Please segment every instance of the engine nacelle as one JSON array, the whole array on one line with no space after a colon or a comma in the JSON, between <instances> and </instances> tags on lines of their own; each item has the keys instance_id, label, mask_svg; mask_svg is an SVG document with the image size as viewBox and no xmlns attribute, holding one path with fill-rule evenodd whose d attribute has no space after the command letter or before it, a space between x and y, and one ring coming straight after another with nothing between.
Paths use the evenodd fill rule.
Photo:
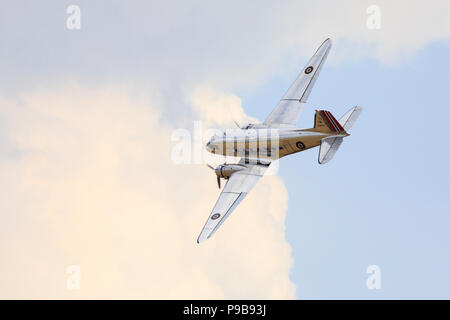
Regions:
<instances>
[{"instance_id":1,"label":"engine nacelle","mask_svg":"<svg viewBox=\"0 0 450 320\"><path fill-rule=\"evenodd\" d=\"M217 176L217 177L227 179L234 173L238 171L244 170L246 168L244 165L236 164L224 164L216 167L215 172Z\"/></svg>"}]
</instances>

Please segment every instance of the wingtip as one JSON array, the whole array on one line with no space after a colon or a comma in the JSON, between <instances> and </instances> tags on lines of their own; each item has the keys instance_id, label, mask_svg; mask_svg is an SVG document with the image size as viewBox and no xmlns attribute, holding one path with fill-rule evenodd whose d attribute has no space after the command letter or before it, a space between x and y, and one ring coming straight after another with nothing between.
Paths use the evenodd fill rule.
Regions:
<instances>
[{"instance_id":1,"label":"wingtip","mask_svg":"<svg viewBox=\"0 0 450 320\"><path fill-rule=\"evenodd\" d=\"M200 235L197 239L197 244L199 244L205 241L207 238L205 240L205 237L203 237Z\"/></svg>"},{"instance_id":2,"label":"wingtip","mask_svg":"<svg viewBox=\"0 0 450 320\"><path fill-rule=\"evenodd\" d=\"M330 46L332 45L332 39L330 38L326 38L323 44L326 44Z\"/></svg>"},{"instance_id":3,"label":"wingtip","mask_svg":"<svg viewBox=\"0 0 450 320\"><path fill-rule=\"evenodd\" d=\"M197 240L197 244L203 243L204 242L210 238L212 234L206 235L202 233L198 236Z\"/></svg>"}]
</instances>

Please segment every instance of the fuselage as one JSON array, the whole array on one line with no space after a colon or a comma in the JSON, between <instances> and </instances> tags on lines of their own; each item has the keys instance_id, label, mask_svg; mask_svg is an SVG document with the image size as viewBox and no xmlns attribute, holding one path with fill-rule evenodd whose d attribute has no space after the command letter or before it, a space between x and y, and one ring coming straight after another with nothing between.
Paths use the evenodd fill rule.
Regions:
<instances>
[{"instance_id":1,"label":"fuselage","mask_svg":"<svg viewBox=\"0 0 450 320\"><path fill-rule=\"evenodd\" d=\"M303 151L320 145L322 139L331 136L335 136L338 134L319 132L316 128L305 129L301 129L294 127L280 128L260 127L254 127L247 129L232 129L228 130L221 135L214 135L205 147L209 152L226 156L242 157L258 159L268 159L275 160L287 155ZM345 133L340 136L346 136L349 134Z\"/></svg>"}]
</instances>

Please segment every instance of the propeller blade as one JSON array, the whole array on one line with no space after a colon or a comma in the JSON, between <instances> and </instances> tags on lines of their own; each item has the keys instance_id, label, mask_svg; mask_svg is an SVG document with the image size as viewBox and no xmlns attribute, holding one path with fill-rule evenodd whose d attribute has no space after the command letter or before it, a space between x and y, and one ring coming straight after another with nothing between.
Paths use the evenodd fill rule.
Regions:
<instances>
[{"instance_id":1,"label":"propeller blade","mask_svg":"<svg viewBox=\"0 0 450 320\"><path fill-rule=\"evenodd\" d=\"M221 177L217 176L217 181L219 189L221 188L221 183L220 178Z\"/></svg>"},{"instance_id":2,"label":"propeller blade","mask_svg":"<svg viewBox=\"0 0 450 320\"><path fill-rule=\"evenodd\" d=\"M206 164L207 166L208 167L213 170L215 170L215 168L208 164Z\"/></svg>"}]
</instances>

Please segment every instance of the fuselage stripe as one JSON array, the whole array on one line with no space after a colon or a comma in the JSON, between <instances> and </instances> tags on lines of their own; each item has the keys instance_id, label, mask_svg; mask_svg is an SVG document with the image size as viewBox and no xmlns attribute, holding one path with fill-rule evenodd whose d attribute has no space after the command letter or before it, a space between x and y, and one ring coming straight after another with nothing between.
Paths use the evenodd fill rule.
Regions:
<instances>
[{"instance_id":1,"label":"fuselage stripe","mask_svg":"<svg viewBox=\"0 0 450 320\"><path fill-rule=\"evenodd\" d=\"M335 125L333 124L328 116L328 114L323 110L320 111L320 112L322 116L322 117L326 122L328 126L331 130L332 131L338 131Z\"/></svg>"}]
</instances>

